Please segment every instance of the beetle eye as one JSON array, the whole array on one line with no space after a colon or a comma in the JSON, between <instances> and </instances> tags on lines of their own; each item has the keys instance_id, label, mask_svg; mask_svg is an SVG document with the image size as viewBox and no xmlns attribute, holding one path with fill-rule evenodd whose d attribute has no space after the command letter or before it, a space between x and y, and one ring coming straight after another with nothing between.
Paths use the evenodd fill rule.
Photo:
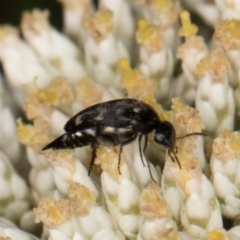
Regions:
<instances>
[{"instance_id":1,"label":"beetle eye","mask_svg":"<svg viewBox=\"0 0 240 240\"><path fill-rule=\"evenodd\" d=\"M170 149L171 148L175 145L175 141L176 137L175 131L171 123L164 121L165 122L160 122L156 129L155 134L154 140L159 144L165 147L166 148Z\"/></svg>"},{"instance_id":2,"label":"beetle eye","mask_svg":"<svg viewBox=\"0 0 240 240\"><path fill-rule=\"evenodd\" d=\"M165 139L165 137L163 133L159 132L156 131L155 134L155 138L154 139L156 143L157 141L157 143L165 146L166 147L164 143L166 142Z\"/></svg>"}]
</instances>

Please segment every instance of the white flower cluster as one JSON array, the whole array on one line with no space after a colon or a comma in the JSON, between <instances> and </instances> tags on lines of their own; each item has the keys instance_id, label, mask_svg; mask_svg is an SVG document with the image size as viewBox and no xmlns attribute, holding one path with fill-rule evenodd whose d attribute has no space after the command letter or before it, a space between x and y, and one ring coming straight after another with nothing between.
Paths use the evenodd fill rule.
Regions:
<instances>
[{"instance_id":1,"label":"white flower cluster","mask_svg":"<svg viewBox=\"0 0 240 240\"><path fill-rule=\"evenodd\" d=\"M99 0L97 9L91 0L59 0L63 7L63 33L56 30L48 21L49 12L36 9L22 14L20 30L8 25L0 25L0 60L3 70L0 82L0 240L44 239L55 240L122 240L126 239L137 240L236 240L240 239L240 78L240 0L234 0L181 0ZM177 136L169 136L172 149L166 149L154 142L152 132L148 137L148 144L141 157L139 150L141 142L136 140L124 146L97 146L95 163L89 176L88 171L92 158L91 146L70 150L42 151L43 147L62 134L64 125L70 117L87 107L101 102L127 97L142 101L151 106L159 116L159 120L171 122ZM198 23L192 24L190 14L198 15ZM206 137L199 135L204 130ZM213 36L208 35L213 30Z\"/></svg>"}]
</instances>

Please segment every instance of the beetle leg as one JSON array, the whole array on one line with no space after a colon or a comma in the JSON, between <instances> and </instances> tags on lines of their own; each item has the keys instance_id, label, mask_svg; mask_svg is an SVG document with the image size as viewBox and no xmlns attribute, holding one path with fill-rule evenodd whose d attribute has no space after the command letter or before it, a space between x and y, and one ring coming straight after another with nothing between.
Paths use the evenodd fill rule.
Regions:
<instances>
[{"instance_id":1,"label":"beetle leg","mask_svg":"<svg viewBox=\"0 0 240 240\"><path fill-rule=\"evenodd\" d=\"M149 173L152 180L156 183L157 183L153 177L152 174L150 167L150 164L148 159L146 159L148 168L149 169Z\"/></svg>"},{"instance_id":2,"label":"beetle leg","mask_svg":"<svg viewBox=\"0 0 240 240\"><path fill-rule=\"evenodd\" d=\"M141 144L142 134L140 134L139 137L138 141L139 145L139 150L142 163L144 167L145 167L145 166L142 155L142 149ZM145 146L144 147L145 149Z\"/></svg>"},{"instance_id":3,"label":"beetle leg","mask_svg":"<svg viewBox=\"0 0 240 240\"><path fill-rule=\"evenodd\" d=\"M92 150L92 156L88 172L88 176L90 176L90 174L94 165L94 163L96 158L98 145L95 141L94 144L93 142L91 146Z\"/></svg>"},{"instance_id":4,"label":"beetle leg","mask_svg":"<svg viewBox=\"0 0 240 240\"><path fill-rule=\"evenodd\" d=\"M120 144L119 152L118 161L118 171L121 176L120 165L121 161L121 157L123 146L124 145Z\"/></svg>"},{"instance_id":5,"label":"beetle leg","mask_svg":"<svg viewBox=\"0 0 240 240\"><path fill-rule=\"evenodd\" d=\"M145 166L142 156L142 153L144 153L146 150L148 139L148 135L145 135L145 139L143 151L142 152L141 146L141 140L143 135L141 134L139 137L139 148L141 160L143 164L144 168ZM153 178L152 173L150 168L150 164L148 159L146 159L149 172L151 179L156 183L155 179Z\"/></svg>"},{"instance_id":6,"label":"beetle leg","mask_svg":"<svg viewBox=\"0 0 240 240\"><path fill-rule=\"evenodd\" d=\"M148 135L145 135L145 141L143 151L144 153L146 151L148 140Z\"/></svg>"}]
</instances>

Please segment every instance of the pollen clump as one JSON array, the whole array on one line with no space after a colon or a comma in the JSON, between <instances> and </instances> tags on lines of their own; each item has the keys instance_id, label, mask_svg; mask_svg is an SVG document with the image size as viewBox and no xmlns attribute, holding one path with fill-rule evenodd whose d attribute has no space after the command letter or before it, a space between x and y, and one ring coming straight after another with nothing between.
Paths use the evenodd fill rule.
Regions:
<instances>
[{"instance_id":1,"label":"pollen clump","mask_svg":"<svg viewBox=\"0 0 240 240\"><path fill-rule=\"evenodd\" d=\"M163 121L170 121L170 118L168 113L163 111L163 110L160 104L156 103L156 101L154 101L152 96L148 96L148 95L144 97L143 101L152 107L154 110L158 115L160 120Z\"/></svg>"},{"instance_id":2,"label":"pollen clump","mask_svg":"<svg viewBox=\"0 0 240 240\"><path fill-rule=\"evenodd\" d=\"M31 139L33 134L32 130L33 126L29 124L24 124L22 121L22 119L17 119L17 138L22 141L24 141L28 139Z\"/></svg>"},{"instance_id":3,"label":"pollen clump","mask_svg":"<svg viewBox=\"0 0 240 240\"><path fill-rule=\"evenodd\" d=\"M207 237L206 240L223 240L228 239L227 234L223 231L218 230L214 230L210 232Z\"/></svg>"},{"instance_id":4,"label":"pollen clump","mask_svg":"<svg viewBox=\"0 0 240 240\"><path fill-rule=\"evenodd\" d=\"M110 10L106 9L101 9L94 15L89 15L84 17L83 21L83 25L85 29L94 39L97 43L99 43L104 39L105 39L107 35L108 35L112 28L112 20L113 14Z\"/></svg>"},{"instance_id":5,"label":"pollen clump","mask_svg":"<svg viewBox=\"0 0 240 240\"><path fill-rule=\"evenodd\" d=\"M178 48L177 57L177 58L182 59L186 58L189 53L189 51L194 51L196 53L207 52L207 48L202 37L193 35L186 38L186 39L184 43Z\"/></svg>"},{"instance_id":6,"label":"pollen clump","mask_svg":"<svg viewBox=\"0 0 240 240\"><path fill-rule=\"evenodd\" d=\"M95 14L95 18L97 22L104 25L109 25L107 24L111 23L112 17L113 17L113 13L110 10L106 9L102 9ZM110 24L109 26L111 26Z\"/></svg>"},{"instance_id":7,"label":"pollen clump","mask_svg":"<svg viewBox=\"0 0 240 240\"><path fill-rule=\"evenodd\" d=\"M179 32L179 36L184 37L189 37L196 34L198 31L198 27L195 25L191 23L190 15L188 11L182 11L180 15L181 20L182 24L182 28L180 28Z\"/></svg>"},{"instance_id":8,"label":"pollen clump","mask_svg":"<svg viewBox=\"0 0 240 240\"><path fill-rule=\"evenodd\" d=\"M97 158L96 160L100 162L102 170L106 172L116 181L118 181L119 174L118 167L119 148L116 148L104 146L100 146L97 150ZM121 160L119 168L121 173L123 174L121 170L124 163L124 157L122 153L121 156Z\"/></svg>"},{"instance_id":9,"label":"pollen clump","mask_svg":"<svg viewBox=\"0 0 240 240\"><path fill-rule=\"evenodd\" d=\"M174 27L174 26L178 20L180 11L181 9L178 1L162 0L153 0L149 2L153 11L156 15L158 20L164 28L165 29Z\"/></svg>"},{"instance_id":10,"label":"pollen clump","mask_svg":"<svg viewBox=\"0 0 240 240\"><path fill-rule=\"evenodd\" d=\"M138 43L143 45L148 51L150 54L161 51L161 50L163 46L163 41L162 30L160 26L156 25L150 25L144 20L140 20L138 23L138 30L136 34L136 39Z\"/></svg>"},{"instance_id":11,"label":"pollen clump","mask_svg":"<svg viewBox=\"0 0 240 240\"><path fill-rule=\"evenodd\" d=\"M162 198L161 191L160 187L153 183L150 183L143 191L140 200L140 209L141 213L145 220L154 220L166 217L168 217L170 213L170 210L167 202Z\"/></svg>"},{"instance_id":12,"label":"pollen clump","mask_svg":"<svg viewBox=\"0 0 240 240\"><path fill-rule=\"evenodd\" d=\"M103 97L104 90L101 86L96 84L96 82L94 82L87 78L84 78L77 84L76 89L77 96L82 103L83 103L85 107L87 107L91 106L100 102Z\"/></svg>"},{"instance_id":13,"label":"pollen clump","mask_svg":"<svg viewBox=\"0 0 240 240\"><path fill-rule=\"evenodd\" d=\"M181 166L181 170L176 163L171 162L171 163L173 167L171 168L176 180L181 188L185 190L186 184L192 179L196 179L201 180L201 174L202 176L201 167L199 162L196 158L184 151L185 152L178 153L178 158L180 162Z\"/></svg>"},{"instance_id":14,"label":"pollen clump","mask_svg":"<svg viewBox=\"0 0 240 240\"><path fill-rule=\"evenodd\" d=\"M171 5L171 1L167 0L152 0L153 7L157 9L159 11L160 11L170 6Z\"/></svg>"},{"instance_id":15,"label":"pollen clump","mask_svg":"<svg viewBox=\"0 0 240 240\"><path fill-rule=\"evenodd\" d=\"M207 56L200 60L200 64L199 62L197 69L197 72L196 72L199 77L199 78L205 76L206 74L211 76L213 80L213 83L219 83L223 82L226 78L227 71L229 70L230 66L230 64L226 57L221 50L217 49L213 49L215 50L211 50L209 54Z\"/></svg>"},{"instance_id":16,"label":"pollen clump","mask_svg":"<svg viewBox=\"0 0 240 240\"><path fill-rule=\"evenodd\" d=\"M174 122L176 123L176 127L177 135L181 136L190 133L197 132L201 132L201 130L205 128L203 123L202 122L197 109L190 107L189 106L182 103L179 98L176 98L172 100L172 108L174 115Z\"/></svg>"},{"instance_id":17,"label":"pollen clump","mask_svg":"<svg viewBox=\"0 0 240 240\"><path fill-rule=\"evenodd\" d=\"M27 97L27 98L24 104L24 109L29 120L33 120L37 118L46 118L46 116L50 116L52 112L52 109L43 101L39 98L39 89L37 85L37 79L35 79L32 83L26 84L23 87L26 93Z\"/></svg>"},{"instance_id":18,"label":"pollen clump","mask_svg":"<svg viewBox=\"0 0 240 240\"><path fill-rule=\"evenodd\" d=\"M77 215L78 216L85 216L89 215L91 208L95 205L96 199L94 193L90 191L87 187L79 183L73 182L75 183L72 183L68 191L68 196L69 196L71 212Z\"/></svg>"},{"instance_id":19,"label":"pollen clump","mask_svg":"<svg viewBox=\"0 0 240 240\"><path fill-rule=\"evenodd\" d=\"M214 140L213 147L213 156L215 156L215 157L223 162L225 162L231 159L232 160L238 160L240 157L240 148L239 144L240 140L240 136L238 132L231 132L230 130L226 129L219 135L219 137Z\"/></svg>"},{"instance_id":20,"label":"pollen clump","mask_svg":"<svg viewBox=\"0 0 240 240\"><path fill-rule=\"evenodd\" d=\"M240 20L234 19L229 20L225 19L226 20L219 20L216 26L215 27L215 31L213 37L214 41L226 50L228 51L229 50L239 49L240 43Z\"/></svg>"},{"instance_id":21,"label":"pollen clump","mask_svg":"<svg viewBox=\"0 0 240 240\"><path fill-rule=\"evenodd\" d=\"M54 79L53 79L47 88L38 90L37 94L40 100L52 106L63 107L70 104L74 99L73 91L71 89L68 84L66 79L59 77Z\"/></svg>"},{"instance_id":22,"label":"pollen clump","mask_svg":"<svg viewBox=\"0 0 240 240\"><path fill-rule=\"evenodd\" d=\"M145 99L143 98L148 95L153 97L156 87L153 81L149 79L145 79L138 70L132 69L131 68L127 59L121 59L119 63L119 67L122 74L121 81L123 88L127 89L128 97L133 98L140 100Z\"/></svg>"},{"instance_id":23,"label":"pollen clump","mask_svg":"<svg viewBox=\"0 0 240 240\"><path fill-rule=\"evenodd\" d=\"M23 123L21 119L17 119L17 129L16 133L17 137L22 144L33 147L37 153L42 147L42 146L46 144L49 140L47 133L46 135L47 129L47 124L45 121L39 120L34 121L34 125L26 124Z\"/></svg>"},{"instance_id":24,"label":"pollen clump","mask_svg":"<svg viewBox=\"0 0 240 240\"><path fill-rule=\"evenodd\" d=\"M138 26L137 39L139 42L148 40L150 39L152 34L152 30L149 26L145 20L141 20L138 22Z\"/></svg>"},{"instance_id":25,"label":"pollen clump","mask_svg":"<svg viewBox=\"0 0 240 240\"><path fill-rule=\"evenodd\" d=\"M37 208L34 208L35 218L35 222L37 223L41 222L44 224L49 228L54 228L58 227L63 224L67 221L69 221L71 217L70 210L69 200L59 199L61 200L56 200L51 196L46 196L41 199Z\"/></svg>"},{"instance_id":26,"label":"pollen clump","mask_svg":"<svg viewBox=\"0 0 240 240\"><path fill-rule=\"evenodd\" d=\"M72 150L64 149L57 151L44 151L43 154L53 166L61 166L61 168L67 170L65 171L71 174L67 176L71 177L76 171L76 165L75 156ZM69 180L71 180L70 178Z\"/></svg>"}]
</instances>

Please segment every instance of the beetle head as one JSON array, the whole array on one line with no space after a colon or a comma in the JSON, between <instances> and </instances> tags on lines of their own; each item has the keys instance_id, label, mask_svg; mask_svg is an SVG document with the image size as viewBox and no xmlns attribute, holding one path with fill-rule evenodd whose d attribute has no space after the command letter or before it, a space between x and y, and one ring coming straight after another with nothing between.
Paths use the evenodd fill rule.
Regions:
<instances>
[{"instance_id":1,"label":"beetle head","mask_svg":"<svg viewBox=\"0 0 240 240\"><path fill-rule=\"evenodd\" d=\"M155 134L154 138L155 142L163 146L168 149L173 149L175 146L176 138L176 134L175 130L173 126L170 122L164 121L160 121L157 127L156 126Z\"/></svg>"}]
</instances>

